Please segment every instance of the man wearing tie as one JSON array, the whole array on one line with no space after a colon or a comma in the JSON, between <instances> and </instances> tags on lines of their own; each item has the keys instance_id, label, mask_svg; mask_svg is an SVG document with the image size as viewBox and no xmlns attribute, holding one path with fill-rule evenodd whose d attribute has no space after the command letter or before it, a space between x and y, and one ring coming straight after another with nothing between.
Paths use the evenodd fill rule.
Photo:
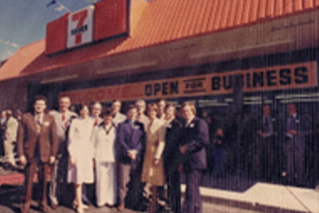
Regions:
<instances>
[{"instance_id":1,"label":"man wearing tie","mask_svg":"<svg viewBox=\"0 0 319 213\"><path fill-rule=\"evenodd\" d=\"M305 184L304 163L305 152L306 142L305 137L311 133L309 121L300 115L297 111L297 107L294 103L290 103L287 107L288 116L286 122L286 127L285 136L286 140L285 142L284 151L286 159L286 170L282 172L282 175L287 178L290 183L296 183L299 185Z\"/></svg>"},{"instance_id":2,"label":"man wearing tie","mask_svg":"<svg viewBox=\"0 0 319 213\"><path fill-rule=\"evenodd\" d=\"M146 105L145 101L143 100L137 100L135 106L136 104L137 112L137 121L141 122L144 126L144 129L146 129L146 128L149 124L150 123L150 119L145 115Z\"/></svg>"},{"instance_id":3,"label":"man wearing tie","mask_svg":"<svg viewBox=\"0 0 319 213\"><path fill-rule=\"evenodd\" d=\"M93 119L95 120L94 125L94 126L98 127L103 121L103 120L100 116L100 115L102 111L102 107L101 103L97 102L94 102L91 106L91 111Z\"/></svg>"},{"instance_id":4,"label":"man wearing tie","mask_svg":"<svg viewBox=\"0 0 319 213\"><path fill-rule=\"evenodd\" d=\"M60 201L62 201L62 195L64 194L64 190L66 186L67 181L66 181L68 165L68 160L69 158L67 148L67 141L66 141L70 124L71 124L72 119L76 118L77 114L69 110L71 103L70 98L66 96L62 96L59 100L59 111L50 111L50 115L52 115L55 121L57 130L58 140L58 146L57 157L55 162L52 166L51 171L51 180L50 185L49 196L51 203L51 207L55 210L58 206Z\"/></svg>"},{"instance_id":5,"label":"man wearing tie","mask_svg":"<svg viewBox=\"0 0 319 213\"><path fill-rule=\"evenodd\" d=\"M271 110L270 105L263 105L263 115L258 118L255 127L257 128L256 133L257 135L255 159L255 174L257 178L264 177L268 180L271 180L274 173L274 164L275 148L274 150L275 144L275 139L277 128L277 124L276 126L277 121L275 117L271 115Z\"/></svg>"},{"instance_id":6,"label":"man wearing tie","mask_svg":"<svg viewBox=\"0 0 319 213\"><path fill-rule=\"evenodd\" d=\"M143 124L136 120L137 114L137 110L134 105L130 105L127 111L127 119L123 122L118 125L116 147L116 155L118 164L119 182L119 203L118 210L123 211L127 204L134 208L141 206L139 202L140 202L141 192L142 187L141 180L141 171L143 152L145 144L145 135L144 128ZM130 182L132 199L129 200L129 203L125 203L126 200L127 202L128 184Z\"/></svg>"},{"instance_id":7,"label":"man wearing tie","mask_svg":"<svg viewBox=\"0 0 319 213\"><path fill-rule=\"evenodd\" d=\"M44 113L46 106L46 98L42 96L36 96L34 103L34 114L28 113L24 114L18 129L18 138L17 142L19 161L25 168L25 175L24 190L25 196L22 202L21 209L21 213L27 213L29 210L32 197L32 188L34 175L38 166L39 190L40 194L39 201L39 207L44 213L48 212L46 192L47 175L49 164L54 164L57 151L58 141L55 122L52 116Z\"/></svg>"},{"instance_id":8,"label":"man wearing tie","mask_svg":"<svg viewBox=\"0 0 319 213\"><path fill-rule=\"evenodd\" d=\"M126 116L120 112L122 104L121 105L121 101L117 100L114 100L112 103L112 110L113 122L116 127L118 126L118 124L126 120Z\"/></svg>"},{"instance_id":9,"label":"man wearing tie","mask_svg":"<svg viewBox=\"0 0 319 213\"><path fill-rule=\"evenodd\" d=\"M196 114L196 109L193 103L184 103L181 108L183 117L187 121L182 130L181 139L181 145L180 149L181 157L183 164L182 166L185 173L186 179L186 188L185 199L182 210L182 213L202 213L202 204L199 186L201 179L203 169L207 167L205 147L209 144L209 140L208 127L205 121L195 116Z\"/></svg>"}]
</instances>

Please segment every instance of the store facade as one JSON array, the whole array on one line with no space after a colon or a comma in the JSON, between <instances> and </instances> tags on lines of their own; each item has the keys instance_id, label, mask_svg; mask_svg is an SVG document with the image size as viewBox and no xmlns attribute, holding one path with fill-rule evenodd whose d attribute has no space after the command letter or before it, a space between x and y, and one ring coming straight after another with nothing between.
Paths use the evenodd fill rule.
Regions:
<instances>
[{"instance_id":1,"label":"store facade","mask_svg":"<svg viewBox=\"0 0 319 213\"><path fill-rule=\"evenodd\" d=\"M278 5L275 0L265 3L251 4L247 10L239 10L247 7L245 1L237 0L236 3L202 0L199 5L194 2L161 0L147 2L142 0L120 1L103 0L93 7L86 9L93 19L85 18L82 24L69 31L73 37L73 43L60 25L64 25L67 30L68 20L73 14L67 14L47 25L47 39L23 47L0 67L1 78L0 87L1 108L13 108L25 111L30 107L32 98L39 93L48 97L50 108L56 108L58 97L62 95L70 96L73 104L92 101L99 101L106 105L116 98L127 104L141 98L149 102L165 99L178 105L185 101L194 102L198 108L199 116L204 112L220 125L229 128L236 119L236 114L241 113L252 119L259 115L263 104L270 104L280 120L285 118L286 103L297 103L300 110L312 118L313 128L312 142L317 140L318 110L319 104L318 80L319 42L319 13L317 1L311 3L299 4L297 0L285 7ZM112 28L107 28L101 20L108 18L116 23ZM105 10L113 11L112 15L96 19L97 14L105 14ZM92 35L85 35L90 28L89 23L93 23ZM315 164L314 160L310 158L311 164Z\"/></svg>"}]
</instances>

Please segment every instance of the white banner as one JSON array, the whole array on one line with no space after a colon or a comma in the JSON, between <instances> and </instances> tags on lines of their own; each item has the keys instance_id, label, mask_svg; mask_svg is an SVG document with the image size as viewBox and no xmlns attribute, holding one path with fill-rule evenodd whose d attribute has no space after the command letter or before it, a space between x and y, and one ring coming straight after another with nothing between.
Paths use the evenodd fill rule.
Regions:
<instances>
[{"instance_id":1,"label":"white banner","mask_svg":"<svg viewBox=\"0 0 319 213\"><path fill-rule=\"evenodd\" d=\"M67 48L70 48L82 45L93 41L93 32L94 6L92 5L85 8L75 12L69 15L68 20L67 41Z\"/></svg>"}]
</instances>

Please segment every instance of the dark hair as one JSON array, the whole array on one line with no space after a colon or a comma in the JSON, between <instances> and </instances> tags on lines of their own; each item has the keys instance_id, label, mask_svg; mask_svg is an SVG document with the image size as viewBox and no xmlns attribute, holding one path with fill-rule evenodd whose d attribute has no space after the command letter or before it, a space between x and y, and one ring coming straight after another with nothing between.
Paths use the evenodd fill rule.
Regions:
<instances>
[{"instance_id":1,"label":"dark hair","mask_svg":"<svg viewBox=\"0 0 319 213\"><path fill-rule=\"evenodd\" d=\"M118 99L114 99L113 101L112 99L112 103L119 102L121 103L122 102Z\"/></svg>"},{"instance_id":2,"label":"dark hair","mask_svg":"<svg viewBox=\"0 0 319 213\"><path fill-rule=\"evenodd\" d=\"M80 114L80 112L83 108L87 107L89 111L90 109L89 104L87 103L82 103L80 104L75 107L75 111L79 114Z\"/></svg>"},{"instance_id":3,"label":"dark hair","mask_svg":"<svg viewBox=\"0 0 319 213\"><path fill-rule=\"evenodd\" d=\"M165 107L164 111L166 112L168 108L170 108L171 107L175 109L176 112L176 108L174 104L170 103L168 103Z\"/></svg>"},{"instance_id":4,"label":"dark hair","mask_svg":"<svg viewBox=\"0 0 319 213\"><path fill-rule=\"evenodd\" d=\"M47 103L47 98L45 96L41 95L37 95L34 100L33 104L34 104L38 101L40 101L40 100L45 102L46 105Z\"/></svg>"},{"instance_id":5,"label":"dark hair","mask_svg":"<svg viewBox=\"0 0 319 213\"><path fill-rule=\"evenodd\" d=\"M112 110L109 108L105 108L107 109L104 109L102 113L102 117L108 116L112 116Z\"/></svg>"},{"instance_id":6,"label":"dark hair","mask_svg":"<svg viewBox=\"0 0 319 213\"><path fill-rule=\"evenodd\" d=\"M151 104L148 104L147 109L147 111L155 111L158 115L158 108L157 104L153 103L149 103Z\"/></svg>"},{"instance_id":7,"label":"dark hair","mask_svg":"<svg viewBox=\"0 0 319 213\"><path fill-rule=\"evenodd\" d=\"M66 98L69 99L70 103L71 101L70 97L66 95L63 95L59 97L59 101L62 99Z\"/></svg>"},{"instance_id":8,"label":"dark hair","mask_svg":"<svg viewBox=\"0 0 319 213\"><path fill-rule=\"evenodd\" d=\"M133 109L136 109L137 111L137 107L135 105L131 104L127 107L126 112L128 112Z\"/></svg>"}]
</instances>

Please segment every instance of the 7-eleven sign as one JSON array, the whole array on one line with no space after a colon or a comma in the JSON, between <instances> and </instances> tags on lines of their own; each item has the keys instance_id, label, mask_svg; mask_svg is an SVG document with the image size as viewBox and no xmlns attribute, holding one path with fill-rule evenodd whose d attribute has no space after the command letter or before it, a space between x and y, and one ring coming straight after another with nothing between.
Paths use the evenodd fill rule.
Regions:
<instances>
[{"instance_id":1,"label":"7-eleven sign","mask_svg":"<svg viewBox=\"0 0 319 213\"><path fill-rule=\"evenodd\" d=\"M67 48L70 48L82 45L93 41L93 30L94 6L92 5L90 6L73 13L68 16L67 40Z\"/></svg>"}]
</instances>

